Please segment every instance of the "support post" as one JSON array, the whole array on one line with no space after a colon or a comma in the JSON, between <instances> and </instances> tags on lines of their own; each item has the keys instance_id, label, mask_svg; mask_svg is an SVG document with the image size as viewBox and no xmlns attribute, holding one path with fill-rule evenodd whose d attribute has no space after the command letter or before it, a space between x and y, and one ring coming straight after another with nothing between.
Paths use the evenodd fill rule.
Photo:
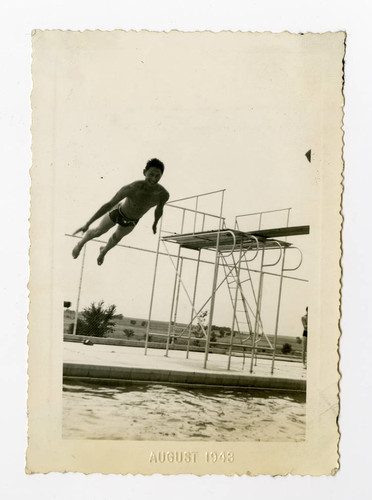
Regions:
<instances>
[{"instance_id":1,"label":"support post","mask_svg":"<svg viewBox=\"0 0 372 500\"><path fill-rule=\"evenodd\" d=\"M199 196L196 196L196 202L195 209L194 220L193 229L193 233L195 233L196 226L197 214L198 206Z\"/></svg>"},{"instance_id":2,"label":"support post","mask_svg":"<svg viewBox=\"0 0 372 500\"><path fill-rule=\"evenodd\" d=\"M180 264L178 280L175 309L173 318L172 339L172 343L174 343L175 335L175 327L177 320L177 316L179 299L180 289L182 277L183 261L183 257L180 257Z\"/></svg>"},{"instance_id":3,"label":"support post","mask_svg":"<svg viewBox=\"0 0 372 500\"><path fill-rule=\"evenodd\" d=\"M254 372L253 371L253 364L256 353L256 343L261 307L262 296L263 282L264 275L263 270L265 250L264 245L262 249L262 254L260 270L260 274L258 294L257 301L254 332L252 347L251 356L250 373Z\"/></svg>"},{"instance_id":4,"label":"support post","mask_svg":"<svg viewBox=\"0 0 372 500\"><path fill-rule=\"evenodd\" d=\"M219 261L219 248L221 227L222 215L224 196L224 191L222 191L220 210L219 227L217 236L215 257L214 274L213 279L211 301L211 305L210 310L209 319L205 349L204 366L204 370L207 366L208 354L210 341L211 331L213 319L215 300L217 280L218 275Z\"/></svg>"},{"instance_id":5,"label":"support post","mask_svg":"<svg viewBox=\"0 0 372 500\"><path fill-rule=\"evenodd\" d=\"M236 284L234 301L233 310L233 317L231 331L229 351L228 360L228 364L227 369L230 371L232 350L234 337L234 332L236 316L237 306L238 291L240 286L240 272L241 268L242 250L243 243L241 241L240 248L239 260L237 264L234 262L235 271L236 275Z\"/></svg>"},{"instance_id":6,"label":"support post","mask_svg":"<svg viewBox=\"0 0 372 500\"><path fill-rule=\"evenodd\" d=\"M85 244L83 251L83 255L82 260L81 269L79 282L77 299L75 315L74 322L73 331L73 335L77 335L77 325L79 308L80 298L82 285L82 281L84 268L85 261L86 249L87 244Z\"/></svg>"},{"instance_id":7,"label":"support post","mask_svg":"<svg viewBox=\"0 0 372 500\"><path fill-rule=\"evenodd\" d=\"M172 299L171 309L169 322L167 335L166 350L165 356L167 357L168 356L170 340L172 324L173 313L174 309L175 298L178 280L179 278L178 274L179 264L180 260L181 246L179 246L177 258L175 277L173 290Z\"/></svg>"},{"instance_id":8,"label":"support post","mask_svg":"<svg viewBox=\"0 0 372 500\"><path fill-rule=\"evenodd\" d=\"M170 338L172 326L172 321L174 305L176 289L177 285L177 279L178 281L178 291L181 282L181 278L178 274L179 265L181 252L181 246L179 246L177 257L177 262L175 270L175 278L173 291L170 318L168 327L166 347L166 352L165 356L168 357ZM184 225L185 219L185 209L183 209L183 212L180 233L181 231L182 234Z\"/></svg>"},{"instance_id":9,"label":"support post","mask_svg":"<svg viewBox=\"0 0 372 500\"><path fill-rule=\"evenodd\" d=\"M194 288L192 301L192 305L191 316L188 335L188 336L186 355L187 360L189 356L190 347L191 335L192 325L195 307L196 294L197 290L198 276L199 272L200 260L201 251L199 248L198 253L198 257L196 271L195 275Z\"/></svg>"},{"instance_id":10,"label":"support post","mask_svg":"<svg viewBox=\"0 0 372 500\"><path fill-rule=\"evenodd\" d=\"M272 359L271 374L273 374L274 370L275 356L276 354L277 338L279 319L281 301L282 289L283 277L285 261L286 249L284 246L283 253L281 271L280 281L279 286L279 293L276 320L274 337L273 354Z\"/></svg>"},{"instance_id":11,"label":"support post","mask_svg":"<svg viewBox=\"0 0 372 500\"><path fill-rule=\"evenodd\" d=\"M149 312L146 331L145 344L145 350L144 354L147 355L148 343L150 329L152 310L154 295L156 279L158 263L160 243L161 237L162 226L162 222L163 218L161 218L160 223L158 238L156 254L154 271L152 287L150 302Z\"/></svg>"}]
</instances>

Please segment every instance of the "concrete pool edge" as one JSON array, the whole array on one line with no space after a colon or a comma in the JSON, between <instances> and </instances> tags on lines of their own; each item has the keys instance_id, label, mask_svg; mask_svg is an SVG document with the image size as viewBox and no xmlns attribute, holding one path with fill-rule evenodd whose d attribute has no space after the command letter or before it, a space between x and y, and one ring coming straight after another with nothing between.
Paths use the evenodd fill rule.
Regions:
<instances>
[{"instance_id":1,"label":"concrete pool edge","mask_svg":"<svg viewBox=\"0 0 372 500\"><path fill-rule=\"evenodd\" d=\"M65 381L86 381L93 380L96 382L135 383L160 383L176 385L183 385L199 387L230 387L251 389L270 389L306 392L306 380L289 378L281 378L273 376L262 376L243 374L209 373L203 370L197 371L188 371L152 368L143 368L123 366L95 365L91 364L65 362L63 365L63 377Z\"/></svg>"}]
</instances>

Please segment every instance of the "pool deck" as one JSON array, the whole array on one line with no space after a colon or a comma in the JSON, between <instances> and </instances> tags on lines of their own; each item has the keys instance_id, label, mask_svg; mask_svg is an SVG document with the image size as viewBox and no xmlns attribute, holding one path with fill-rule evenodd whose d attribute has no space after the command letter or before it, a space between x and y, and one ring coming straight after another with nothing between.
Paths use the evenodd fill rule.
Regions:
<instances>
[{"instance_id":1,"label":"pool deck","mask_svg":"<svg viewBox=\"0 0 372 500\"><path fill-rule=\"evenodd\" d=\"M185 351L170 350L167 358L163 349L148 349L146 357L144 353L144 348L98 344L90 346L75 342L64 342L63 369L64 381L76 381L93 380L98 382L116 384L131 382L155 382L193 386L215 386L306 391L306 371L300 362L276 360L273 376L271 373L271 360L265 359L257 359L257 365L250 374L250 357L246 357L244 366L242 357L232 357L230 370L227 370L227 355L209 353L207 368L203 369L204 361L204 353L198 352L190 352L187 360Z\"/></svg>"}]
</instances>

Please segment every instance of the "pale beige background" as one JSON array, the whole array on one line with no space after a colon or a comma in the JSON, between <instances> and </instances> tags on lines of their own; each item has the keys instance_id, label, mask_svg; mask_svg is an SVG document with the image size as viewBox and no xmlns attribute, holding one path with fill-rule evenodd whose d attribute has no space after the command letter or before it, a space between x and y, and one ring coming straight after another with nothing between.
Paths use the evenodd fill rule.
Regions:
<instances>
[{"instance_id":1,"label":"pale beige background","mask_svg":"<svg viewBox=\"0 0 372 500\"><path fill-rule=\"evenodd\" d=\"M33 55L33 165L32 174L30 358L30 444L28 454L28 471L77 470L86 472L203 473L329 474L337 465L337 357L339 282L342 119L342 97L341 88L344 33L305 36L232 33L211 34L95 32L34 32ZM62 314L60 306L65 297L66 276L64 232L72 231L94 210L99 196L109 196L121 177L124 162L124 183L138 173L149 156L160 156L168 166L163 181L175 197L225 187L232 192L227 215L231 218L246 206L238 202L249 196L254 211L289 206L297 210L298 223L311 224L306 272L311 278L310 291L296 307L302 312L305 299L313 312L310 329L315 332L309 345L307 440L301 444L265 443L213 444L213 450L235 450L235 463L218 468L200 463L195 466L167 466L154 468L148 460L150 450L163 449L158 443L63 441L61 437ZM310 168L300 170L296 154L307 151L309 142L317 153ZM160 102L149 101L147 85L156 88ZM186 448L201 451L210 449L212 445L187 443ZM181 443L168 443L166 449L186 449ZM127 100L138 103L135 109L127 109ZM186 71L189 67L199 68L195 75ZM86 209L88 198L95 202ZM78 93L84 87L84 100ZM243 64L249 54L250 65ZM142 69L150 61L150 69ZM216 102L215 117L211 115Z\"/></svg>"}]
</instances>

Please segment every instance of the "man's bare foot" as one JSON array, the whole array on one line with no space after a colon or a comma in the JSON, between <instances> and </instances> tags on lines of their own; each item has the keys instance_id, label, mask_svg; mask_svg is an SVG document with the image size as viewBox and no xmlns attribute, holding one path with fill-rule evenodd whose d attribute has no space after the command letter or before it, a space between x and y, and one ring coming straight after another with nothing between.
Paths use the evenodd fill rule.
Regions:
<instances>
[{"instance_id":1,"label":"man's bare foot","mask_svg":"<svg viewBox=\"0 0 372 500\"><path fill-rule=\"evenodd\" d=\"M104 249L104 247L100 247L100 253L97 259L97 264L101 266L104 261L105 254Z\"/></svg>"},{"instance_id":2,"label":"man's bare foot","mask_svg":"<svg viewBox=\"0 0 372 500\"><path fill-rule=\"evenodd\" d=\"M72 253L72 255L75 260L79 255L81 251L82 246L81 246L80 242L73 248Z\"/></svg>"}]
</instances>

